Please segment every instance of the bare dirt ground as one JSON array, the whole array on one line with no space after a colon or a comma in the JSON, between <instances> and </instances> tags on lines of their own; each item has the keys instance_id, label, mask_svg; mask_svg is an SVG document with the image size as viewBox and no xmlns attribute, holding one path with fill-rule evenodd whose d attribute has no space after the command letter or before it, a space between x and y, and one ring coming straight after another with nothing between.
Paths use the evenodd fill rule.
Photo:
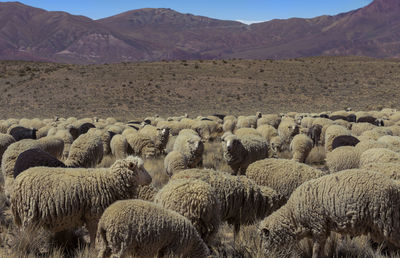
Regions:
<instances>
[{"instance_id":1,"label":"bare dirt ground","mask_svg":"<svg viewBox=\"0 0 400 258\"><path fill-rule=\"evenodd\" d=\"M227 60L155 62L126 63L95 65L76 65L13 61L0 61L0 118L25 117L78 116L78 117L91 116L105 117L110 116L125 120L139 118L156 114L167 116L187 113L192 116L216 113L235 114L250 114L259 111L265 113L295 111L314 112L330 110L338 110L348 106L353 108L366 110L400 106L399 90L400 82L400 59L376 59L357 57L317 57L279 61L271 60Z\"/></svg>"}]
</instances>

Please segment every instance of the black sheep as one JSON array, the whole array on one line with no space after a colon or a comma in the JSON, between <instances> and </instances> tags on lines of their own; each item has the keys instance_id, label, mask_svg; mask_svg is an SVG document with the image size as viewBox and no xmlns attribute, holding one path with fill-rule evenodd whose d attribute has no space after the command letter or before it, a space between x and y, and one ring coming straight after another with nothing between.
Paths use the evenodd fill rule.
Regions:
<instances>
[{"instance_id":1,"label":"black sheep","mask_svg":"<svg viewBox=\"0 0 400 258\"><path fill-rule=\"evenodd\" d=\"M332 150L333 150L339 147L344 146L353 146L357 145L360 141L355 137L346 135L341 135L339 136L335 137L332 143Z\"/></svg>"}]
</instances>

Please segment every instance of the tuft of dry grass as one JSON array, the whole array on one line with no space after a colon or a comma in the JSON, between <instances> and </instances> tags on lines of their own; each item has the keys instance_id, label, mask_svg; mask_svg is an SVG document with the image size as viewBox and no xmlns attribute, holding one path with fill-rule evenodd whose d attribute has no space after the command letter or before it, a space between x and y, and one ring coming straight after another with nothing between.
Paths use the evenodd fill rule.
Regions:
<instances>
[{"instance_id":1,"label":"tuft of dry grass","mask_svg":"<svg viewBox=\"0 0 400 258\"><path fill-rule=\"evenodd\" d=\"M151 159L147 160L144 161L144 166L147 171L148 171L152 178L152 185L158 189L159 189L168 182L169 178L167 174L165 173L164 164L164 156L162 156L155 159Z\"/></svg>"},{"instance_id":2,"label":"tuft of dry grass","mask_svg":"<svg viewBox=\"0 0 400 258\"><path fill-rule=\"evenodd\" d=\"M102 168L107 168L111 167L111 166L116 160L115 156L111 155L108 155L104 156L101 162L96 166Z\"/></svg>"}]
</instances>

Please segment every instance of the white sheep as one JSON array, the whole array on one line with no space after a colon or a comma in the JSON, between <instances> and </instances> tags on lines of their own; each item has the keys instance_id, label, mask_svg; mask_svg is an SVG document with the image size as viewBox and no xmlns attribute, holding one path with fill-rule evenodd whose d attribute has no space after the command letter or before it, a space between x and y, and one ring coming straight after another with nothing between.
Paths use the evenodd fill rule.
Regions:
<instances>
[{"instance_id":1,"label":"white sheep","mask_svg":"<svg viewBox=\"0 0 400 258\"><path fill-rule=\"evenodd\" d=\"M287 118L282 120L278 127L278 134L281 138L283 142L283 144L289 145L294 136L298 134L299 132L299 126L295 123L293 119L289 119Z\"/></svg>"},{"instance_id":2,"label":"white sheep","mask_svg":"<svg viewBox=\"0 0 400 258\"><path fill-rule=\"evenodd\" d=\"M178 151L184 156L186 161L189 168L193 168L198 166L202 164L202 157L204 150L204 145L197 133L190 129L183 129L179 134L175 140L173 147L173 151Z\"/></svg>"},{"instance_id":3,"label":"white sheep","mask_svg":"<svg viewBox=\"0 0 400 258\"><path fill-rule=\"evenodd\" d=\"M157 188L156 188L152 185L139 185L136 189L136 193L134 197L132 198L137 199L139 199L153 202L156 194L157 194L158 190Z\"/></svg>"},{"instance_id":4,"label":"white sheep","mask_svg":"<svg viewBox=\"0 0 400 258\"><path fill-rule=\"evenodd\" d=\"M0 166L1 164L1 159L4 153L8 147L9 146L13 143L15 142L15 140L12 136L8 134L4 134L0 133Z\"/></svg>"},{"instance_id":5,"label":"white sheep","mask_svg":"<svg viewBox=\"0 0 400 258\"><path fill-rule=\"evenodd\" d=\"M42 149L43 149L48 153L54 157L60 159L62 158L64 147L64 142L61 138L54 136L47 136L39 139L36 141L40 144L41 148Z\"/></svg>"},{"instance_id":6,"label":"white sheep","mask_svg":"<svg viewBox=\"0 0 400 258\"><path fill-rule=\"evenodd\" d=\"M191 126L191 130L192 129L197 132L202 139L202 140L207 141L211 140L211 141L221 136L223 132L223 128L221 124L214 121L203 120L199 121L195 121Z\"/></svg>"},{"instance_id":7,"label":"white sheep","mask_svg":"<svg viewBox=\"0 0 400 258\"><path fill-rule=\"evenodd\" d=\"M375 128L376 128L376 126L370 123L364 122L360 122L362 123L353 123L351 129L352 134L354 134L356 136L360 136L363 132L371 130Z\"/></svg>"},{"instance_id":8,"label":"white sheep","mask_svg":"<svg viewBox=\"0 0 400 258\"><path fill-rule=\"evenodd\" d=\"M221 221L227 221L229 224L234 226L234 231L235 235L240 229L240 225L248 225L253 224L258 220L262 219L273 211L277 209L283 204L284 200L276 191L268 187L260 187L253 181L244 176L233 176L226 173L204 169L189 169L178 172L171 177L171 180L182 179L199 179L211 185L214 189L221 205Z\"/></svg>"},{"instance_id":9,"label":"white sheep","mask_svg":"<svg viewBox=\"0 0 400 258\"><path fill-rule=\"evenodd\" d=\"M290 145L290 152L291 150L293 156L292 160L299 162L304 163L310 152L313 147L313 142L307 135L303 134L297 134L293 139Z\"/></svg>"},{"instance_id":10,"label":"white sheep","mask_svg":"<svg viewBox=\"0 0 400 258\"><path fill-rule=\"evenodd\" d=\"M361 153L354 147L352 146L344 146L334 149L332 152L328 152L326 156L326 164L329 169L330 172L332 173L348 169L359 168L360 160Z\"/></svg>"},{"instance_id":11,"label":"white sheep","mask_svg":"<svg viewBox=\"0 0 400 258\"><path fill-rule=\"evenodd\" d=\"M390 149L390 146L387 144L383 142L379 142L375 140L362 140L355 146L356 150L361 154L365 151L369 149L376 148L386 148Z\"/></svg>"},{"instance_id":12,"label":"white sheep","mask_svg":"<svg viewBox=\"0 0 400 258\"><path fill-rule=\"evenodd\" d=\"M375 127L374 129L366 131L361 134L360 138L365 139L376 140L383 136L388 135L392 135L392 133L390 130L390 129L383 127Z\"/></svg>"},{"instance_id":13,"label":"white sheep","mask_svg":"<svg viewBox=\"0 0 400 258\"><path fill-rule=\"evenodd\" d=\"M400 163L400 154L389 149L383 148L373 148L365 151L361 154L360 161L360 168L362 168L366 165L370 163L392 163L390 162Z\"/></svg>"},{"instance_id":14,"label":"white sheep","mask_svg":"<svg viewBox=\"0 0 400 258\"><path fill-rule=\"evenodd\" d=\"M209 255L209 249L200 237L195 228L188 219L174 211L164 208L157 204L140 200L126 200L115 202L105 210L99 222L96 241L96 248L99 252L98 257L101 258L111 256L116 258L124 257L129 254L135 257L195 257L204 258Z\"/></svg>"},{"instance_id":15,"label":"white sheep","mask_svg":"<svg viewBox=\"0 0 400 258\"><path fill-rule=\"evenodd\" d=\"M253 163L248 168L246 172L247 177L259 185L270 187L280 194L287 200L295 189L300 185L306 181L320 177L325 174L321 171L308 165L291 160L283 159L264 159Z\"/></svg>"},{"instance_id":16,"label":"white sheep","mask_svg":"<svg viewBox=\"0 0 400 258\"><path fill-rule=\"evenodd\" d=\"M128 154L128 144L126 139L125 136L124 136L120 134L117 134L113 136L110 143L111 152L116 158L117 159L121 159L125 158Z\"/></svg>"},{"instance_id":17,"label":"white sheep","mask_svg":"<svg viewBox=\"0 0 400 258\"><path fill-rule=\"evenodd\" d=\"M167 155L164 160L164 166L166 174L171 177L172 175L181 170L183 170L189 168L188 165L188 161L185 155L178 151L172 151L167 154Z\"/></svg>"},{"instance_id":18,"label":"white sheep","mask_svg":"<svg viewBox=\"0 0 400 258\"><path fill-rule=\"evenodd\" d=\"M388 144L389 147L390 145L390 149L396 151L396 152L400 151L400 137L398 136L397 136L386 135L382 136L376 141L381 142Z\"/></svg>"},{"instance_id":19,"label":"white sheep","mask_svg":"<svg viewBox=\"0 0 400 258\"><path fill-rule=\"evenodd\" d=\"M128 150L128 154L131 154L143 157L144 158L152 158L156 156L157 149L156 148L154 141L149 137L145 135L138 133L131 133L125 136L128 144L130 148Z\"/></svg>"},{"instance_id":20,"label":"white sheep","mask_svg":"<svg viewBox=\"0 0 400 258\"><path fill-rule=\"evenodd\" d=\"M242 128L256 128L257 126L257 120L262 117L261 113L260 112L256 112L258 113L254 116L240 116L238 117L236 127L237 129Z\"/></svg>"},{"instance_id":21,"label":"white sheep","mask_svg":"<svg viewBox=\"0 0 400 258\"><path fill-rule=\"evenodd\" d=\"M285 148L283 139L278 135L271 138L270 143L269 141L271 152L272 150L272 155L270 156L277 156L278 153L283 151Z\"/></svg>"},{"instance_id":22,"label":"white sheep","mask_svg":"<svg viewBox=\"0 0 400 258\"><path fill-rule=\"evenodd\" d=\"M268 157L268 145L267 141L260 136L251 134L240 137L233 135L226 135L223 139L222 145L223 149L223 156L224 158L232 169L234 175L244 175L247 168L250 164L258 160L263 159Z\"/></svg>"},{"instance_id":23,"label":"white sheep","mask_svg":"<svg viewBox=\"0 0 400 258\"><path fill-rule=\"evenodd\" d=\"M137 185L150 184L151 178L143 166L143 161L139 158L130 156L123 160L118 160L109 168L86 169L76 168L32 167L17 176L11 194L11 208L16 225L25 228L33 226L39 226L52 232L58 232L86 225L89 231L91 243L94 243L98 220L104 210L116 200L127 199L135 197Z\"/></svg>"},{"instance_id":24,"label":"white sheep","mask_svg":"<svg viewBox=\"0 0 400 258\"><path fill-rule=\"evenodd\" d=\"M225 132L229 132L233 133L236 127L237 120L236 119L236 118L232 119L228 119L224 120L223 127L223 131Z\"/></svg>"},{"instance_id":25,"label":"white sheep","mask_svg":"<svg viewBox=\"0 0 400 258\"><path fill-rule=\"evenodd\" d=\"M341 234L346 234L354 236L369 234L374 241L386 241L400 248L400 185L386 176L379 173L356 169L343 171L306 182L297 188L285 205L261 222L260 227L262 243L266 253L270 250L276 248L283 248L306 237L312 238L313 244L313 258L322 257L326 240L332 231Z\"/></svg>"},{"instance_id":26,"label":"white sheep","mask_svg":"<svg viewBox=\"0 0 400 258\"><path fill-rule=\"evenodd\" d=\"M363 166L363 169L365 169L369 171L373 171L381 173L395 180L400 180L400 163L370 163Z\"/></svg>"},{"instance_id":27,"label":"white sheep","mask_svg":"<svg viewBox=\"0 0 400 258\"><path fill-rule=\"evenodd\" d=\"M72 144L70 148L68 158L64 163L69 167L82 167L87 168L94 167L102 161L103 157L103 144L101 136L95 131L88 131L88 132L79 136Z\"/></svg>"},{"instance_id":28,"label":"white sheep","mask_svg":"<svg viewBox=\"0 0 400 258\"><path fill-rule=\"evenodd\" d=\"M54 134L49 134L54 136L60 138L64 141L64 147L62 157L63 160L66 160L68 157L70 148L74 140L74 138L70 131L66 129L63 129L59 130L55 130Z\"/></svg>"},{"instance_id":29,"label":"white sheep","mask_svg":"<svg viewBox=\"0 0 400 258\"><path fill-rule=\"evenodd\" d=\"M151 125L147 125L145 126L139 130L139 134L140 133L147 136L151 138L151 139L154 143L157 150L159 154L163 154L169 138L169 128L167 127L156 127Z\"/></svg>"},{"instance_id":30,"label":"white sheep","mask_svg":"<svg viewBox=\"0 0 400 258\"><path fill-rule=\"evenodd\" d=\"M267 124L263 124L263 125L258 126L256 130L258 131L265 140L267 140L268 143L270 143L272 138L278 136L278 132L276 128L272 126Z\"/></svg>"},{"instance_id":31,"label":"white sheep","mask_svg":"<svg viewBox=\"0 0 400 258\"><path fill-rule=\"evenodd\" d=\"M168 182L156 195L154 199L155 203L159 204L163 207L175 211L189 219L197 230L201 237L205 242L209 242L219 229L221 212L221 205L212 186L203 181L194 179L176 179Z\"/></svg>"},{"instance_id":32,"label":"white sheep","mask_svg":"<svg viewBox=\"0 0 400 258\"><path fill-rule=\"evenodd\" d=\"M388 126L387 129L389 129L392 133L393 136L400 136L400 126L398 125L391 125L393 126Z\"/></svg>"},{"instance_id":33,"label":"white sheep","mask_svg":"<svg viewBox=\"0 0 400 258\"><path fill-rule=\"evenodd\" d=\"M234 134L239 137L241 137L245 135L251 134L255 135L260 136L262 137L261 133L257 130L253 128L243 127L245 128L240 128L235 131Z\"/></svg>"},{"instance_id":34,"label":"white sheep","mask_svg":"<svg viewBox=\"0 0 400 258\"><path fill-rule=\"evenodd\" d=\"M268 125L272 126L276 129L277 129L281 121L281 117L277 114L265 114L267 115L262 115L262 117L257 120L257 128L262 125Z\"/></svg>"}]
</instances>

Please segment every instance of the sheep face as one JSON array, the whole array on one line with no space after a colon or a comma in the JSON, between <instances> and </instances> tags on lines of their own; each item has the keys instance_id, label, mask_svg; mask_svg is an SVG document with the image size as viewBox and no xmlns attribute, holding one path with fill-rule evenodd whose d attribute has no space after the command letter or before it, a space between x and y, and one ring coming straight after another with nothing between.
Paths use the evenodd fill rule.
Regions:
<instances>
[{"instance_id":1,"label":"sheep face","mask_svg":"<svg viewBox=\"0 0 400 258\"><path fill-rule=\"evenodd\" d=\"M36 128L32 128L32 139L37 139L37 134L36 136L37 130Z\"/></svg>"},{"instance_id":2,"label":"sheep face","mask_svg":"<svg viewBox=\"0 0 400 258\"><path fill-rule=\"evenodd\" d=\"M68 126L67 129L71 135L72 135L74 140L78 138L79 136L79 132L78 128L76 128L72 126Z\"/></svg>"},{"instance_id":3,"label":"sheep face","mask_svg":"<svg viewBox=\"0 0 400 258\"><path fill-rule=\"evenodd\" d=\"M280 221L270 221L267 217L262 223L260 230L260 234L262 243L262 247L266 254L270 251L276 249L274 250L281 249L285 245L295 242L295 237L291 230L285 224Z\"/></svg>"},{"instance_id":4,"label":"sheep face","mask_svg":"<svg viewBox=\"0 0 400 258\"><path fill-rule=\"evenodd\" d=\"M239 139L234 135L230 135L224 138L223 147L223 155L228 164L235 164L240 163L243 157L242 152L243 154L243 147Z\"/></svg>"},{"instance_id":5,"label":"sheep face","mask_svg":"<svg viewBox=\"0 0 400 258\"><path fill-rule=\"evenodd\" d=\"M192 156L197 157L201 157L204 151L204 143L199 139L201 138L191 138L193 139L189 139L187 143L188 145L189 150L192 155Z\"/></svg>"},{"instance_id":6,"label":"sheep face","mask_svg":"<svg viewBox=\"0 0 400 258\"><path fill-rule=\"evenodd\" d=\"M155 143L148 143L142 148L141 153L142 157L143 157L147 159L151 159L155 157L157 152L157 150L154 144Z\"/></svg>"},{"instance_id":7,"label":"sheep face","mask_svg":"<svg viewBox=\"0 0 400 258\"><path fill-rule=\"evenodd\" d=\"M288 126L290 133L291 131L290 136L291 138L298 134L299 134L299 130L300 130L299 126L296 124L297 125L292 125Z\"/></svg>"},{"instance_id":8,"label":"sheep face","mask_svg":"<svg viewBox=\"0 0 400 258\"><path fill-rule=\"evenodd\" d=\"M168 142L170 130L169 128L164 127L162 128L157 128L157 133L162 144L166 144Z\"/></svg>"},{"instance_id":9,"label":"sheep face","mask_svg":"<svg viewBox=\"0 0 400 258\"><path fill-rule=\"evenodd\" d=\"M383 119L376 119L374 123L376 126L381 126L379 127L384 126L384 122Z\"/></svg>"},{"instance_id":10,"label":"sheep face","mask_svg":"<svg viewBox=\"0 0 400 258\"><path fill-rule=\"evenodd\" d=\"M278 136L276 136L272 138L270 142L271 150L276 154L280 152L281 152L282 148L282 139Z\"/></svg>"},{"instance_id":11,"label":"sheep face","mask_svg":"<svg viewBox=\"0 0 400 258\"><path fill-rule=\"evenodd\" d=\"M144 167L144 165L143 160L138 157L137 157L130 156L125 159L121 160L117 160L113 165L111 169L112 171L117 170L122 170L126 171L129 175L133 174L136 181L136 185L148 185L151 183L152 179Z\"/></svg>"}]
</instances>

